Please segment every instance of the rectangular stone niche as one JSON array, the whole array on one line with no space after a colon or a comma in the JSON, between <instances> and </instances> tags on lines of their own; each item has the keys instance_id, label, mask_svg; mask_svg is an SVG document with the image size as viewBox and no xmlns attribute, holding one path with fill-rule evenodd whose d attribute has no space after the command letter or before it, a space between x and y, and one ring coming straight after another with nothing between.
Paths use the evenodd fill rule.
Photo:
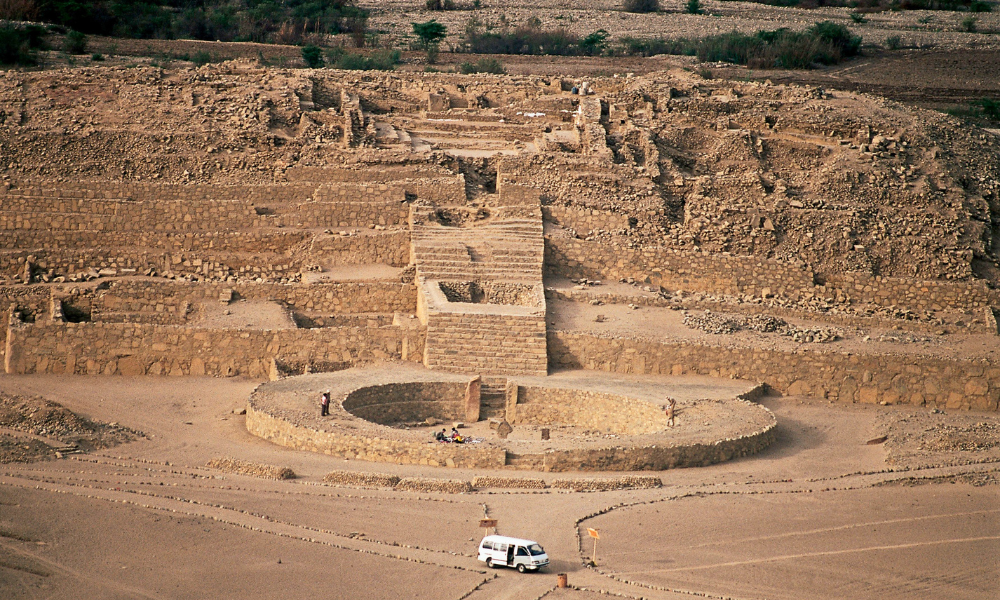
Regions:
<instances>
[{"instance_id":1,"label":"rectangular stone niche","mask_svg":"<svg viewBox=\"0 0 1000 600\"><path fill-rule=\"evenodd\" d=\"M439 288L449 302L519 306L533 307L540 303L534 285L506 282L487 281L483 282L473 281L439 281Z\"/></svg>"}]
</instances>

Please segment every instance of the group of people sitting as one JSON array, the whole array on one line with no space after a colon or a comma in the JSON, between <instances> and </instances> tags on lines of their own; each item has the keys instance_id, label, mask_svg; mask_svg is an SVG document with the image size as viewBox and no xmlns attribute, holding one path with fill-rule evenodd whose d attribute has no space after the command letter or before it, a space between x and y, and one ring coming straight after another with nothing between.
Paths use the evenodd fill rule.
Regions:
<instances>
[{"instance_id":1,"label":"group of people sitting","mask_svg":"<svg viewBox=\"0 0 1000 600\"><path fill-rule=\"evenodd\" d=\"M435 434L435 440L442 443L464 443L467 439L460 435L456 428L453 427L450 436L446 433L446 429L443 429Z\"/></svg>"}]
</instances>

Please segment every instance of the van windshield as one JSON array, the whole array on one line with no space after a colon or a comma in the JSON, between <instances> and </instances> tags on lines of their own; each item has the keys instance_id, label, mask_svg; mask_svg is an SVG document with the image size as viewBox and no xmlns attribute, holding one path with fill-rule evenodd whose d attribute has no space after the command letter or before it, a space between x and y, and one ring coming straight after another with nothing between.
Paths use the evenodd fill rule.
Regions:
<instances>
[{"instance_id":1,"label":"van windshield","mask_svg":"<svg viewBox=\"0 0 1000 600\"><path fill-rule=\"evenodd\" d=\"M537 544L533 544L528 547L529 552L532 556L536 556L545 554L545 553L541 546Z\"/></svg>"}]
</instances>

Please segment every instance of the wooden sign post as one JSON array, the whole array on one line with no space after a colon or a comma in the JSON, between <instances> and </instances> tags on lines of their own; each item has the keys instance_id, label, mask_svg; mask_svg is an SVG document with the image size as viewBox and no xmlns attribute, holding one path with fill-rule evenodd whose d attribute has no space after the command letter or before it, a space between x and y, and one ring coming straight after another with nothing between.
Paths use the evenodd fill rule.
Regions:
<instances>
[{"instance_id":1,"label":"wooden sign post","mask_svg":"<svg viewBox=\"0 0 1000 600\"><path fill-rule=\"evenodd\" d=\"M482 528L492 528L495 535L496 533L497 519L481 519L478 525Z\"/></svg>"},{"instance_id":2,"label":"wooden sign post","mask_svg":"<svg viewBox=\"0 0 1000 600\"><path fill-rule=\"evenodd\" d=\"M592 564L596 567L596 550L597 540L601 538L597 529L587 528L588 535L594 539L594 543L592 560Z\"/></svg>"}]
</instances>

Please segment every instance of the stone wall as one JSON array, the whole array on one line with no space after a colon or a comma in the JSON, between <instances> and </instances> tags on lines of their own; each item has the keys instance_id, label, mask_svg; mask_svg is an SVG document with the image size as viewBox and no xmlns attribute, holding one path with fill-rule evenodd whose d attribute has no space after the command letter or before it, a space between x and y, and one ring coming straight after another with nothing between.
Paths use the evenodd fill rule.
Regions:
<instances>
[{"instance_id":1,"label":"stone wall","mask_svg":"<svg viewBox=\"0 0 1000 600\"><path fill-rule=\"evenodd\" d=\"M246 425L249 432L273 443L298 450L317 452L348 459L390 463L467 468L503 468L506 458L506 451L501 448L454 444L426 443L381 439L377 437L331 431L322 431L295 424L267 413L257 408L251 399L246 418Z\"/></svg>"},{"instance_id":2,"label":"stone wall","mask_svg":"<svg viewBox=\"0 0 1000 600\"><path fill-rule=\"evenodd\" d=\"M748 257L713 255L702 253L689 254L658 247L636 248L617 246L562 237L551 236L546 238L546 268L549 273L573 278L608 279L632 278L671 289L738 295L742 294L759 295L764 291L786 298L799 299L811 294L814 287L813 273L802 266Z\"/></svg>"},{"instance_id":3,"label":"stone wall","mask_svg":"<svg viewBox=\"0 0 1000 600\"><path fill-rule=\"evenodd\" d=\"M419 422L431 417L444 421L461 421L465 419L465 403L466 383L430 382L407 382L366 386L349 393L343 402L344 409L356 416L365 420L384 425L405 422Z\"/></svg>"},{"instance_id":4,"label":"stone wall","mask_svg":"<svg viewBox=\"0 0 1000 600\"><path fill-rule=\"evenodd\" d=\"M283 303L295 310L335 314L400 312L413 314L416 307L416 291L414 285L391 282L352 282L313 284L308 286L293 286L264 283L242 283L232 284L203 282L199 283L139 280L111 281L107 289L94 291L92 305L95 312L161 312L173 310L185 303L216 302L225 291L232 290L237 298L252 300L271 300ZM2 291L17 287L0 288L0 297L4 297Z\"/></svg>"},{"instance_id":5,"label":"stone wall","mask_svg":"<svg viewBox=\"0 0 1000 600\"><path fill-rule=\"evenodd\" d=\"M866 355L808 350L788 351L710 346L690 344L604 338L582 333L549 331L550 364L551 368L581 368L624 373L681 375L690 374L737 378L764 382L783 394L812 396L843 402L926 405L952 409L997 410L1000 399L1000 365L984 359L964 360L901 355Z\"/></svg>"},{"instance_id":6,"label":"stone wall","mask_svg":"<svg viewBox=\"0 0 1000 600\"><path fill-rule=\"evenodd\" d=\"M514 424L551 425L570 425L624 435L639 435L657 432L667 428L667 420L662 408L649 402L622 395L575 389L517 385L516 402L508 401L507 419Z\"/></svg>"},{"instance_id":7,"label":"stone wall","mask_svg":"<svg viewBox=\"0 0 1000 600\"><path fill-rule=\"evenodd\" d=\"M812 320L820 319L826 324L865 328L897 328L911 331L936 332L942 329L942 325L935 321L927 321L885 318L844 312L826 312L819 314L812 311L781 306L770 303L745 303L734 305L709 299L698 300L690 295L679 302L674 299L648 295L595 292L601 288L582 290L547 288L545 292L546 300L562 300L578 302L588 302L599 300L606 304L614 304L662 307L680 307L686 310L710 310L714 312L731 312L768 315L778 317ZM1000 333L993 309L988 307L970 310L972 314L962 319L962 327L969 333L983 333L993 335ZM959 327L953 323L949 323L948 327Z\"/></svg>"},{"instance_id":8,"label":"stone wall","mask_svg":"<svg viewBox=\"0 0 1000 600\"><path fill-rule=\"evenodd\" d=\"M625 471L658 470L705 466L758 453L768 447L774 440L774 422L760 431L737 438L721 440L712 443L677 446L661 446L622 447L555 451L536 454L510 455L511 462L516 462L518 469L555 472L578 471ZM565 487L582 491L603 489L589 485L603 486L600 480L572 480Z\"/></svg>"},{"instance_id":9,"label":"stone wall","mask_svg":"<svg viewBox=\"0 0 1000 600\"><path fill-rule=\"evenodd\" d=\"M49 373L123 375L200 375L229 376L242 375L261 380L269 377L273 361L321 365L326 364L347 365L376 360L421 359L423 347L423 331L416 329L408 330L396 327L366 328L261 330L229 330L145 324L110 323L15 322L8 327L4 369L9 374Z\"/></svg>"},{"instance_id":10,"label":"stone wall","mask_svg":"<svg viewBox=\"0 0 1000 600\"><path fill-rule=\"evenodd\" d=\"M309 252L310 260L317 263L340 265L369 264L383 264L391 266L406 266L411 260L410 232L406 230L390 230L390 231L370 233L362 235L321 237L314 240Z\"/></svg>"},{"instance_id":11,"label":"stone wall","mask_svg":"<svg viewBox=\"0 0 1000 600\"><path fill-rule=\"evenodd\" d=\"M972 308L984 308L997 303L1000 298L981 281L920 281L853 274L829 276L823 285L817 285L816 276L806 265L747 256L732 256L703 253L685 253L660 247L629 247L548 235L546 239L546 269L549 274L573 278L612 279L630 278L671 289L719 294L760 296L765 293L794 300L841 295L856 305L866 303L915 311L932 310L966 310Z\"/></svg>"},{"instance_id":12,"label":"stone wall","mask_svg":"<svg viewBox=\"0 0 1000 600\"><path fill-rule=\"evenodd\" d=\"M629 217L618 212L576 207L554 206L543 206L542 210L545 221L573 229L578 232L585 232L601 230L609 232L614 232L630 228Z\"/></svg>"}]
</instances>

